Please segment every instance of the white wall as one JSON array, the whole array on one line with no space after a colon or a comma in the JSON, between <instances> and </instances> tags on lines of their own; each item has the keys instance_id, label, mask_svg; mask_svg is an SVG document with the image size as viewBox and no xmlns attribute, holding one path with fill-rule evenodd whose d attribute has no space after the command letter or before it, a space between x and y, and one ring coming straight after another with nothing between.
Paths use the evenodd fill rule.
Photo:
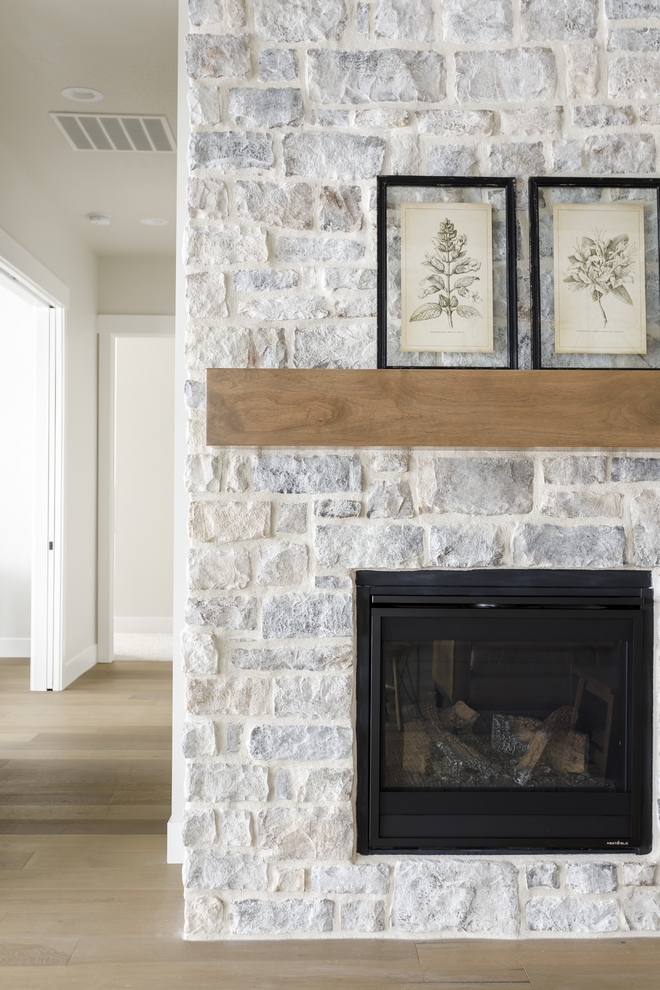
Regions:
<instances>
[{"instance_id":1,"label":"white wall","mask_svg":"<svg viewBox=\"0 0 660 990\"><path fill-rule=\"evenodd\" d=\"M0 656L30 656L31 545L32 513L35 350L35 338L37 326L37 302L13 291L0 280L0 476L2 480L0 487Z\"/></svg>"},{"instance_id":2,"label":"white wall","mask_svg":"<svg viewBox=\"0 0 660 990\"><path fill-rule=\"evenodd\" d=\"M99 265L98 314L137 315L173 315L175 310L175 257L162 256L100 257Z\"/></svg>"},{"instance_id":3,"label":"white wall","mask_svg":"<svg viewBox=\"0 0 660 990\"><path fill-rule=\"evenodd\" d=\"M172 614L173 524L174 337L118 337L116 344L115 554L115 630L150 632L170 631ZM140 618L140 623L125 621Z\"/></svg>"}]
</instances>

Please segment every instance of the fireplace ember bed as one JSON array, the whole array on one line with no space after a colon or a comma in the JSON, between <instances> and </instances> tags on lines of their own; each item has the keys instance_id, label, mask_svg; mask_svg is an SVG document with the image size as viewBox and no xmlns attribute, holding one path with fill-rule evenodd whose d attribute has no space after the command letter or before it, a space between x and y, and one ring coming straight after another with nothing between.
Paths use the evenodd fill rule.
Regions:
<instances>
[{"instance_id":1,"label":"fireplace ember bed","mask_svg":"<svg viewBox=\"0 0 660 990\"><path fill-rule=\"evenodd\" d=\"M485 570L468 572L358 572L356 576L358 623L357 718L358 772L358 849L359 853L540 850L649 852L651 847L651 780L653 615L651 572L636 571Z\"/></svg>"}]
</instances>

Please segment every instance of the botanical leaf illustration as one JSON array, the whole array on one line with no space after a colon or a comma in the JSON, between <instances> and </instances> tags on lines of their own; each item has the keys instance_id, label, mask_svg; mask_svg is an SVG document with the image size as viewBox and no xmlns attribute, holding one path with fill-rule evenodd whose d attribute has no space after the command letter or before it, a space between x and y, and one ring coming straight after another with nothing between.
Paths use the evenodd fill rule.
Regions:
<instances>
[{"instance_id":1,"label":"botanical leaf illustration","mask_svg":"<svg viewBox=\"0 0 660 990\"><path fill-rule=\"evenodd\" d=\"M480 316L479 311L472 306L461 304L459 297L475 302L482 302L477 292L470 289L473 283L479 280L479 276L465 274L480 270L481 262L466 256L467 237L463 234L459 235L453 223L447 218L440 223L437 236L432 241L436 253L426 255L425 267L431 269L432 274L424 278L421 283L420 299L433 294L438 296L438 303L427 303L417 308L410 317L410 322L440 318L445 313L452 328L454 315L467 319Z\"/></svg>"},{"instance_id":2,"label":"botanical leaf illustration","mask_svg":"<svg viewBox=\"0 0 660 990\"><path fill-rule=\"evenodd\" d=\"M631 273L635 260L635 246L629 244L629 235L621 234L610 239L600 231L594 229L592 237L583 236L577 243L573 253L568 259L572 264L565 274L569 275L564 280L572 291L587 289L592 300L599 305L603 319L603 328L607 325L607 316L602 304L602 297L610 293L627 305L633 305L633 301L624 283L634 283L634 278Z\"/></svg>"}]
</instances>

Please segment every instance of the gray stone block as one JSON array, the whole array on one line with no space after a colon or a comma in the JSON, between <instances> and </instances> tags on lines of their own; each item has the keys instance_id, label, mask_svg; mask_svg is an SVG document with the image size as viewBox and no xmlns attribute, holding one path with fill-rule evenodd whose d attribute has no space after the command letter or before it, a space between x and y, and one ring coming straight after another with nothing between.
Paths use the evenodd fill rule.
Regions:
<instances>
[{"instance_id":1,"label":"gray stone block","mask_svg":"<svg viewBox=\"0 0 660 990\"><path fill-rule=\"evenodd\" d=\"M226 187L223 182L211 176L191 175L188 180L188 213L190 219L205 220L214 220L228 217L228 203Z\"/></svg>"},{"instance_id":2,"label":"gray stone block","mask_svg":"<svg viewBox=\"0 0 660 990\"><path fill-rule=\"evenodd\" d=\"M244 0L188 0L188 14L190 22L193 26L202 26L208 24L220 24L228 28L234 29L242 27L245 22L245 7Z\"/></svg>"},{"instance_id":3,"label":"gray stone block","mask_svg":"<svg viewBox=\"0 0 660 990\"><path fill-rule=\"evenodd\" d=\"M544 499L541 505L541 511L544 515L569 518L588 517L622 517L623 498L620 494L612 493L568 492L551 492Z\"/></svg>"},{"instance_id":4,"label":"gray stone block","mask_svg":"<svg viewBox=\"0 0 660 990\"><path fill-rule=\"evenodd\" d=\"M496 124L495 114L488 110L418 110L416 116L420 133L428 133L446 137L466 134L491 136L495 128Z\"/></svg>"},{"instance_id":5,"label":"gray stone block","mask_svg":"<svg viewBox=\"0 0 660 990\"><path fill-rule=\"evenodd\" d=\"M314 587L318 589L343 589L352 587L352 583L350 577L342 577L334 575L316 575L314 581Z\"/></svg>"},{"instance_id":6,"label":"gray stone block","mask_svg":"<svg viewBox=\"0 0 660 990\"><path fill-rule=\"evenodd\" d=\"M326 300L319 296L285 296L272 298L267 297L250 300L241 300L238 304L238 312L240 316L250 320L268 320L275 321L298 320L323 319L329 315L329 309Z\"/></svg>"},{"instance_id":7,"label":"gray stone block","mask_svg":"<svg viewBox=\"0 0 660 990\"><path fill-rule=\"evenodd\" d=\"M186 39L185 53L188 76L195 79L207 77L248 77L251 72L249 41L248 35L189 34Z\"/></svg>"},{"instance_id":8,"label":"gray stone block","mask_svg":"<svg viewBox=\"0 0 660 990\"><path fill-rule=\"evenodd\" d=\"M367 865L358 865L328 866L314 866L311 871L310 878L310 889L323 893L348 894L387 894L389 890L389 866L385 864Z\"/></svg>"},{"instance_id":9,"label":"gray stone block","mask_svg":"<svg viewBox=\"0 0 660 990\"><path fill-rule=\"evenodd\" d=\"M182 751L185 758L191 758L216 755L217 747L214 724L210 721L200 722L185 721L183 726L182 735Z\"/></svg>"},{"instance_id":10,"label":"gray stone block","mask_svg":"<svg viewBox=\"0 0 660 990\"><path fill-rule=\"evenodd\" d=\"M262 612L263 638L321 637L341 637L353 635L353 617L352 600L350 596L325 594L293 594L274 598L266 598L263 603Z\"/></svg>"},{"instance_id":11,"label":"gray stone block","mask_svg":"<svg viewBox=\"0 0 660 990\"><path fill-rule=\"evenodd\" d=\"M385 927L385 906L383 901L377 900L367 900L361 899L342 902L340 910L341 930L368 933L373 933L383 931Z\"/></svg>"},{"instance_id":12,"label":"gray stone block","mask_svg":"<svg viewBox=\"0 0 660 990\"><path fill-rule=\"evenodd\" d=\"M477 163L477 149L470 145L428 145L426 150L428 175L469 175L474 174Z\"/></svg>"},{"instance_id":13,"label":"gray stone block","mask_svg":"<svg viewBox=\"0 0 660 990\"><path fill-rule=\"evenodd\" d=\"M618 908L615 900L595 901L579 900L575 898L547 897L538 896L531 899L526 906L527 927L531 931L575 932L606 932L618 930Z\"/></svg>"},{"instance_id":14,"label":"gray stone block","mask_svg":"<svg viewBox=\"0 0 660 990\"><path fill-rule=\"evenodd\" d=\"M582 145L580 141L574 140L559 140L552 143L553 166L556 172L573 171L579 171L582 167Z\"/></svg>"},{"instance_id":15,"label":"gray stone block","mask_svg":"<svg viewBox=\"0 0 660 990\"><path fill-rule=\"evenodd\" d=\"M251 575L249 553L243 548L221 551L209 547L201 549L193 549L189 552L188 571L189 589L195 591L204 590L242 590L249 584Z\"/></svg>"},{"instance_id":16,"label":"gray stone block","mask_svg":"<svg viewBox=\"0 0 660 990\"><path fill-rule=\"evenodd\" d=\"M249 752L254 759L265 760L329 760L348 759L352 756L353 734L351 729L336 726L262 725L252 728L249 740Z\"/></svg>"},{"instance_id":17,"label":"gray stone block","mask_svg":"<svg viewBox=\"0 0 660 990\"><path fill-rule=\"evenodd\" d=\"M298 285L299 277L297 271L280 269L254 269L233 272L233 287L235 292L246 292L279 291L294 288Z\"/></svg>"},{"instance_id":18,"label":"gray stone block","mask_svg":"<svg viewBox=\"0 0 660 990\"><path fill-rule=\"evenodd\" d=\"M349 111L345 110L333 110L332 109L312 109L310 113L310 122L313 126L324 127L345 127L349 126Z\"/></svg>"},{"instance_id":19,"label":"gray stone block","mask_svg":"<svg viewBox=\"0 0 660 990\"><path fill-rule=\"evenodd\" d=\"M199 272L186 276L186 299L189 317L196 319L206 319L217 320L228 316L224 276L223 272Z\"/></svg>"},{"instance_id":20,"label":"gray stone block","mask_svg":"<svg viewBox=\"0 0 660 990\"><path fill-rule=\"evenodd\" d=\"M556 457L544 458L542 462L543 475L544 481L548 484L568 485L600 483L606 481L606 457L602 456L566 455L561 455ZM660 459L658 463L659 467L658 475L660 479Z\"/></svg>"},{"instance_id":21,"label":"gray stone block","mask_svg":"<svg viewBox=\"0 0 660 990\"><path fill-rule=\"evenodd\" d=\"M483 0L477 5L470 0L445 0L443 7L443 36L445 41L461 44L477 43L485 43L510 40L512 36L512 7L511 0Z\"/></svg>"},{"instance_id":22,"label":"gray stone block","mask_svg":"<svg viewBox=\"0 0 660 990\"><path fill-rule=\"evenodd\" d=\"M660 8L657 0L606 0L605 5L606 14L608 18L618 20L633 19L651 17L657 17L660 13Z\"/></svg>"},{"instance_id":23,"label":"gray stone block","mask_svg":"<svg viewBox=\"0 0 660 990\"><path fill-rule=\"evenodd\" d=\"M414 516L414 510L411 491L408 481L393 480L375 481L369 488L367 494L367 509L366 513L368 518L410 518Z\"/></svg>"},{"instance_id":24,"label":"gray stone block","mask_svg":"<svg viewBox=\"0 0 660 990\"><path fill-rule=\"evenodd\" d=\"M203 454L204 455L187 455L184 478L186 490L191 493L204 492L216 492L220 490L222 467L222 459L216 456ZM198 405L192 408L202 408L205 402Z\"/></svg>"},{"instance_id":25,"label":"gray stone block","mask_svg":"<svg viewBox=\"0 0 660 990\"><path fill-rule=\"evenodd\" d=\"M560 883L559 870L556 864L551 862L538 862L527 868L526 873L527 888L546 887L558 888Z\"/></svg>"},{"instance_id":26,"label":"gray stone block","mask_svg":"<svg viewBox=\"0 0 660 990\"><path fill-rule=\"evenodd\" d=\"M302 503L280 503L277 507L277 512L275 530L277 534L283 533L288 534L304 534L307 530L307 506Z\"/></svg>"},{"instance_id":27,"label":"gray stone block","mask_svg":"<svg viewBox=\"0 0 660 990\"><path fill-rule=\"evenodd\" d=\"M321 566L353 568L368 567L418 567L423 565L423 530L416 526L378 526L370 527L351 525L317 526L314 545L317 559Z\"/></svg>"},{"instance_id":28,"label":"gray stone block","mask_svg":"<svg viewBox=\"0 0 660 990\"><path fill-rule=\"evenodd\" d=\"M189 848L194 846L211 845L216 841L216 824L213 810L204 811L188 811L184 812L182 832L182 838L184 846Z\"/></svg>"},{"instance_id":29,"label":"gray stone block","mask_svg":"<svg viewBox=\"0 0 660 990\"><path fill-rule=\"evenodd\" d=\"M406 39L416 41L433 41L433 17L432 0L379 0L375 15L375 36L393 39Z\"/></svg>"},{"instance_id":30,"label":"gray stone block","mask_svg":"<svg viewBox=\"0 0 660 990\"><path fill-rule=\"evenodd\" d=\"M229 223L199 228L192 228L187 231L184 252L186 265L205 268L219 265L249 262L266 262L268 255L265 233L258 229L247 229L245 225Z\"/></svg>"},{"instance_id":31,"label":"gray stone block","mask_svg":"<svg viewBox=\"0 0 660 990\"><path fill-rule=\"evenodd\" d=\"M192 540L200 542L213 542L226 543L269 536L271 507L269 502L232 502L222 503L205 501L191 503L189 533ZM265 484L258 487L258 479L255 475L255 488L266 488Z\"/></svg>"},{"instance_id":32,"label":"gray stone block","mask_svg":"<svg viewBox=\"0 0 660 990\"><path fill-rule=\"evenodd\" d=\"M274 714L278 717L302 717L306 719L349 719L351 710L352 690L350 678L342 675L331 675L319 677L299 677L289 676L274 679Z\"/></svg>"},{"instance_id":33,"label":"gray stone block","mask_svg":"<svg viewBox=\"0 0 660 990\"><path fill-rule=\"evenodd\" d=\"M274 166L274 156L271 137L265 133L250 131L204 131L191 134L189 145L188 161L190 169L205 168L222 170L251 168L268 169Z\"/></svg>"},{"instance_id":34,"label":"gray stone block","mask_svg":"<svg viewBox=\"0 0 660 990\"><path fill-rule=\"evenodd\" d=\"M302 95L300 89L294 88L240 88L229 90L229 116L238 126L267 128L288 126L298 127L303 123L304 115Z\"/></svg>"},{"instance_id":35,"label":"gray stone block","mask_svg":"<svg viewBox=\"0 0 660 990\"><path fill-rule=\"evenodd\" d=\"M349 859L353 853L353 816L349 806L324 807L280 806L258 813L256 829L257 844L260 848L275 852L282 860L298 860Z\"/></svg>"},{"instance_id":36,"label":"gray stone block","mask_svg":"<svg viewBox=\"0 0 660 990\"><path fill-rule=\"evenodd\" d=\"M227 723L225 727L226 741L226 750L227 754L235 754L239 752L241 748L243 726L239 723Z\"/></svg>"},{"instance_id":37,"label":"gray stone block","mask_svg":"<svg viewBox=\"0 0 660 990\"><path fill-rule=\"evenodd\" d=\"M567 868L567 887L581 893L592 894L610 892L617 889L616 867L610 864L594 863L568 863Z\"/></svg>"},{"instance_id":38,"label":"gray stone block","mask_svg":"<svg viewBox=\"0 0 660 990\"><path fill-rule=\"evenodd\" d=\"M398 861L395 866L391 926L394 931L420 932L459 931L469 933L478 933L483 937L495 936L516 937L519 931L518 872L511 864L489 862L478 860L465 861L447 860L440 862L425 860L424 862Z\"/></svg>"},{"instance_id":39,"label":"gray stone block","mask_svg":"<svg viewBox=\"0 0 660 990\"><path fill-rule=\"evenodd\" d=\"M268 586L282 586L299 584L305 580L308 567L308 551L306 545L287 542L269 542L259 547L259 557L257 573L257 584Z\"/></svg>"},{"instance_id":40,"label":"gray stone block","mask_svg":"<svg viewBox=\"0 0 660 990\"><path fill-rule=\"evenodd\" d=\"M243 669L266 670L280 670L284 669L318 671L348 669L352 663L352 651L350 646L334 646L330 645L309 649L284 647L265 649L236 649L230 654L229 661L231 665Z\"/></svg>"},{"instance_id":41,"label":"gray stone block","mask_svg":"<svg viewBox=\"0 0 660 990\"><path fill-rule=\"evenodd\" d=\"M342 499L325 499L314 501L314 515L318 517L327 518L336 518L359 517L361 510L361 501Z\"/></svg>"},{"instance_id":42,"label":"gray stone block","mask_svg":"<svg viewBox=\"0 0 660 990\"><path fill-rule=\"evenodd\" d=\"M303 899L288 899L283 901L255 900L234 900L229 907L229 923L232 934L253 935L332 932L333 927L333 902L329 900Z\"/></svg>"},{"instance_id":43,"label":"gray stone block","mask_svg":"<svg viewBox=\"0 0 660 990\"><path fill-rule=\"evenodd\" d=\"M188 712L197 715L264 715L269 713L270 706L268 682L264 678L231 677L221 678L188 679L186 686Z\"/></svg>"},{"instance_id":44,"label":"gray stone block","mask_svg":"<svg viewBox=\"0 0 660 990\"><path fill-rule=\"evenodd\" d=\"M266 890L268 885L266 861L262 858L243 853L212 849L208 850L194 850L188 853L183 872L184 886L190 889L233 889Z\"/></svg>"},{"instance_id":45,"label":"gray stone block","mask_svg":"<svg viewBox=\"0 0 660 990\"><path fill-rule=\"evenodd\" d=\"M289 49L265 49L259 52L259 79L263 82L276 82L289 81L297 77L299 69L297 51Z\"/></svg>"},{"instance_id":46,"label":"gray stone block","mask_svg":"<svg viewBox=\"0 0 660 990\"><path fill-rule=\"evenodd\" d=\"M269 226L300 230L307 230L313 227L315 197L311 187L306 183L296 183L292 185L282 185L266 182L238 181L235 186L236 210L238 215Z\"/></svg>"},{"instance_id":47,"label":"gray stone block","mask_svg":"<svg viewBox=\"0 0 660 990\"><path fill-rule=\"evenodd\" d=\"M181 652L184 671L189 674L215 674L218 670L218 655L216 643L212 635L186 629L181 635Z\"/></svg>"},{"instance_id":48,"label":"gray stone block","mask_svg":"<svg viewBox=\"0 0 660 990\"><path fill-rule=\"evenodd\" d=\"M430 537L430 565L451 568L483 567L496 566L501 563L504 549L500 534L481 527L467 527L445 526L431 528Z\"/></svg>"},{"instance_id":49,"label":"gray stone block","mask_svg":"<svg viewBox=\"0 0 660 990\"><path fill-rule=\"evenodd\" d=\"M370 5L366 2L358 2L356 14L356 29L358 34L363 35L369 35L369 13Z\"/></svg>"},{"instance_id":50,"label":"gray stone block","mask_svg":"<svg viewBox=\"0 0 660 990\"><path fill-rule=\"evenodd\" d=\"M355 455L338 455L332 454L304 456L305 455L267 454L254 457L254 482L255 490L282 493L307 494L350 492L362 491L362 468L359 458Z\"/></svg>"},{"instance_id":51,"label":"gray stone block","mask_svg":"<svg viewBox=\"0 0 660 990\"><path fill-rule=\"evenodd\" d=\"M256 628L257 620L257 602L254 598L232 597L214 598L201 600L193 598L188 599L185 616L186 624L238 630L252 630Z\"/></svg>"},{"instance_id":52,"label":"gray stone block","mask_svg":"<svg viewBox=\"0 0 660 990\"><path fill-rule=\"evenodd\" d=\"M318 177L326 180L337 179L361 179L372 178L380 173L385 152L386 144L383 138L374 136L364 136L348 133L317 133L308 132L286 134L282 143L285 174Z\"/></svg>"},{"instance_id":53,"label":"gray stone block","mask_svg":"<svg viewBox=\"0 0 660 990\"><path fill-rule=\"evenodd\" d=\"M611 31L608 36L607 45L608 51L632 51L655 52L660 51L660 31L655 28L625 28Z\"/></svg>"},{"instance_id":54,"label":"gray stone block","mask_svg":"<svg viewBox=\"0 0 660 990\"><path fill-rule=\"evenodd\" d=\"M516 526L513 543L514 559L517 566L579 567L585 568L606 567L621 567L625 562L625 533L622 527L610 526L585 526L565 527L550 525L521 525Z\"/></svg>"},{"instance_id":55,"label":"gray stone block","mask_svg":"<svg viewBox=\"0 0 660 990\"><path fill-rule=\"evenodd\" d=\"M316 804L335 804L350 801L353 782L353 769L324 767L310 770L296 769L291 787L291 797L294 801Z\"/></svg>"},{"instance_id":56,"label":"gray stone block","mask_svg":"<svg viewBox=\"0 0 660 990\"><path fill-rule=\"evenodd\" d=\"M636 565L642 567L652 567L660 565L660 495L654 490L649 489L636 492L631 501L631 519L633 526L633 540Z\"/></svg>"},{"instance_id":57,"label":"gray stone block","mask_svg":"<svg viewBox=\"0 0 660 990\"><path fill-rule=\"evenodd\" d=\"M655 140L651 134L634 135L628 134L615 135L596 135L587 137L585 141L585 159L590 175L611 174L648 173L656 170L656 155Z\"/></svg>"},{"instance_id":58,"label":"gray stone block","mask_svg":"<svg viewBox=\"0 0 660 990\"><path fill-rule=\"evenodd\" d=\"M460 102L525 102L535 100L550 100L554 98L556 83L556 66L553 52L546 48L519 48L500 51L462 51L455 54L456 94Z\"/></svg>"},{"instance_id":59,"label":"gray stone block","mask_svg":"<svg viewBox=\"0 0 660 990\"><path fill-rule=\"evenodd\" d=\"M654 55L641 56L637 55L613 57L610 62L608 81L608 95L613 99L653 100L657 94L660 83L660 59Z\"/></svg>"},{"instance_id":60,"label":"gray stone block","mask_svg":"<svg viewBox=\"0 0 660 990\"><path fill-rule=\"evenodd\" d=\"M326 232L352 232L361 230L363 222L361 206L361 190L359 186L352 186L335 188L324 185L321 189L319 221L320 229Z\"/></svg>"},{"instance_id":61,"label":"gray stone block","mask_svg":"<svg viewBox=\"0 0 660 990\"><path fill-rule=\"evenodd\" d=\"M441 457L434 461L435 487L430 493L429 501L433 510L444 512L461 512L473 515L499 515L511 513L526 513L532 511L534 464L531 459L523 457L514 458L502 457L485 458L481 457Z\"/></svg>"},{"instance_id":62,"label":"gray stone block","mask_svg":"<svg viewBox=\"0 0 660 990\"><path fill-rule=\"evenodd\" d=\"M346 25L346 10L343 0L255 0L254 4L256 33L259 38L266 41L298 42L327 40L328 41L339 41Z\"/></svg>"},{"instance_id":63,"label":"gray stone block","mask_svg":"<svg viewBox=\"0 0 660 990\"><path fill-rule=\"evenodd\" d=\"M627 863L622 865L622 877L624 885L639 886L653 885L657 868L655 863L641 863Z\"/></svg>"},{"instance_id":64,"label":"gray stone block","mask_svg":"<svg viewBox=\"0 0 660 990\"><path fill-rule=\"evenodd\" d=\"M376 286L376 270L369 269L325 268L323 275L325 287L331 290L342 289L367 290L373 290Z\"/></svg>"},{"instance_id":65,"label":"gray stone block","mask_svg":"<svg viewBox=\"0 0 660 990\"><path fill-rule=\"evenodd\" d=\"M188 766L186 792L187 800L191 801L215 803L229 801L266 801L268 797L268 772L266 767L246 765L215 763L194 763Z\"/></svg>"},{"instance_id":66,"label":"gray stone block","mask_svg":"<svg viewBox=\"0 0 660 990\"><path fill-rule=\"evenodd\" d=\"M346 325L328 325L306 329L296 329L294 333L294 368L376 368L376 326L370 322Z\"/></svg>"},{"instance_id":67,"label":"gray stone block","mask_svg":"<svg viewBox=\"0 0 660 990\"><path fill-rule=\"evenodd\" d=\"M660 458L636 457L612 457L611 481L616 482L644 482L660 480Z\"/></svg>"},{"instance_id":68,"label":"gray stone block","mask_svg":"<svg viewBox=\"0 0 660 990\"><path fill-rule=\"evenodd\" d=\"M546 170L543 142L530 143L500 143L492 145L489 156L489 161L491 174L496 175L515 174L519 175L544 174Z\"/></svg>"},{"instance_id":69,"label":"gray stone block","mask_svg":"<svg viewBox=\"0 0 660 990\"><path fill-rule=\"evenodd\" d=\"M308 69L310 98L317 103L350 103L355 104L375 102L437 102L446 98L444 57L435 52L391 49L356 52L319 49L308 51Z\"/></svg>"},{"instance_id":70,"label":"gray stone block","mask_svg":"<svg viewBox=\"0 0 660 990\"><path fill-rule=\"evenodd\" d=\"M633 931L643 931L656 932L660 930L660 890L655 889L651 890L635 890L628 899L623 902L624 915L629 928Z\"/></svg>"},{"instance_id":71,"label":"gray stone block","mask_svg":"<svg viewBox=\"0 0 660 990\"><path fill-rule=\"evenodd\" d=\"M594 38L597 32L599 7L598 0L522 0L522 28L524 41L539 41L560 40L569 41Z\"/></svg>"},{"instance_id":72,"label":"gray stone block","mask_svg":"<svg viewBox=\"0 0 660 990\"><path fill-rule=\"evenodd\" d=\"M342 262L359 260L364 256L365 250L364 244L358 241L341 238L292 237L280 236L276 243L276 253L278 260L290 263L300 262L305 263Z\"/></svg>"},{"instance_id":73,"label":"gray stone block","mask_svg":"<svg viewBox=\"0 0 660 990\"><path fill-rule=\"evenodd\" d=\"M599 128L609 126L617 126L630 125L634 123L635 115L633 106L615 107L602 105L574 106L573 115L573 121L576 126L583 127L594 127Z\"/></svg>"}]
</instances>

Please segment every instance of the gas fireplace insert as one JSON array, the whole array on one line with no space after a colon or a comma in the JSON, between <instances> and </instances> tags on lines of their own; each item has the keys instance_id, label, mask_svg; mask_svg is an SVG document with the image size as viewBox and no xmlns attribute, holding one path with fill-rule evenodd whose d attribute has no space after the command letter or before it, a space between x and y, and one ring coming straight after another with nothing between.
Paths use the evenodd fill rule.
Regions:
<instances>
[{"instance_id":1,"label":"gas fireplace insert","mask_svg":"<svg viewBox=\"0 0 660 990\"><path fill-rule=\"evenodd\" d=\"M482 570L478 571L357 572L356 580L358 621L357 718L358 772L358 849L359 853L540 850L649 852L651 841L651 798L653 610L651 573L638 571Z\"/></svg>"}]
</instances>

